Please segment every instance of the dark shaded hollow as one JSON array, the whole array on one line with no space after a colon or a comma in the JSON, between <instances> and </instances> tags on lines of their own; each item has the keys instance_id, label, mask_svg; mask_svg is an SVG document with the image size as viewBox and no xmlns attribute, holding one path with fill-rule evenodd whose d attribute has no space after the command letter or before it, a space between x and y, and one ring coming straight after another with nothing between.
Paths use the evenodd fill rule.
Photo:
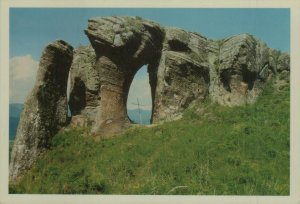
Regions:
<instances>
[{"instance_id":1,"label":"dark shaded hollow","mask_svg":"<svg viewBox=\"0 0 300 204\"><path fill-rule=\"evenodd\" d=\"M80 111L85 108L86 104L86 87L84 82L79 78L75 78L74 86L72 91L70 92L69 101L69 106L71 114L71 115L75 115L80 114Z\"/></svg>"},{"instance_id":2,"label":"dark shaded hollow","mask_svg":"<svg viewBox=\"0 0 300 204\"><path fill-rule=\"evenodd\" d=\"M234 70L230 69L224 70L220 73L220 81L221 81L223 86L226 91L231 92L230 81L232 77L232 75L241 75L242 77L242 81L248 85L248 89L251 90L253 89L254 83L258 76L257 72L252 72L245 67L247 66L242 66L240 70Z\"/></svg>"},{"instance_id":3,"label":"dark shaded hollow","mask_svg":"<svg viewBox=\"0 0 300 204\"><path fill-rule=\"evenodd\" d=\"M226 91L231 92L230 82L231 74L229 70L225 70L221 72L220 76L220 80L223 86Z\"/></svg>"},{"instance_id":4,"label":"dark shaded hollow","mask_svg":"<svg viewBox=\"0 0 300 204\"><path fill-rule=\"evenodd\" d=\"M242 73L243 81L248 84L248 89L251 90L252 90L254 85L254 82L257 78L257 74L258 76L257 72L252 72L250 71L245 67L243 65L242 69Z\"/></svg>"},{"instance_id":5,"label":"dark shaded hollow","mask_svg":"<svg viewBox=\"0 0 300 204\"><path fill-rule=\"evenodd\" d=\"M181 41L174 39L173 40L169 40L168 42L170 49L170 50L174 51L183 52L190 52L191 50L186 43L184 43Z\"/></svg>"}]
</instances>

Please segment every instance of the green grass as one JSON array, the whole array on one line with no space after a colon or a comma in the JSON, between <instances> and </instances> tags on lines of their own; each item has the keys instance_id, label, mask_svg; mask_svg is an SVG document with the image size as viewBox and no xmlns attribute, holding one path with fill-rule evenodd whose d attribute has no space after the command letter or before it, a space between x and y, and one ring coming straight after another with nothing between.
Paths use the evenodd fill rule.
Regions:
<instances>
[{"instance_id":1,"label":"green grass","mask_svg":"<svg viewBox=\"0 0 300 204\"><path fill-rule=\"evenodd\" d=\"M290 146L289 133L289 87L275 92L272 87L268 87L254 105L232 108L224 107L208 102L196 105L188 110L182 120L170 122L154 127L142 127L130 129L121 136L96 142L92 138L80 136L85 132L79 129L62 131L54 137L51 149L39 159L33 169L29 171L18 185L10 185L10 193L102 194L179 194L186 195L190 194L199 195L289 195L289 150Z\"/></svg>"}]
</instances>

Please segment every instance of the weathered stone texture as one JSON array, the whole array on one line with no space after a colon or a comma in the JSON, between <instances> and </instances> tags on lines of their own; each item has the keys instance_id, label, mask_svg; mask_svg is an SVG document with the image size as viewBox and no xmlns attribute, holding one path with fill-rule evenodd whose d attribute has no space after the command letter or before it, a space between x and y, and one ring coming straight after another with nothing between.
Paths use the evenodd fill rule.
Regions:
<instances>
[{"instance_id":1,"label":"weathered stone texture","mask_svg":"<svg viewBox=\"0 0 300 204\"><path fill-rule=\"evenodd\" d=\"M278 90L289 82L290 64L290 55L268 48L266 44L247 34L238 35L215 41L196 33L190 32L177 28L161 27L156 23L137 17L97 17L89 20L88 27L85 32L92 45L87 46L81 46L75 50L73 55L73 48L63 41L55 41L46 47L41 58L36 84L26 101L19 125L10 163L10 180L14 181L28 169L32 166L36 159L48 146L51 139L58 130L66 124L67 118L67 98L66 94L68 76L70 68L70 94L69 105L72 117L70 126L88 128L93 136L108 137L122 132L131 122L127 115L126 105L129 89L135 74L144 65L148 65L149 80L151 88L153 113L151 121L155 123L180 118L185 109L189 107L195 100L200 101L209 98L213 101L223 105L234 106L254 103L271 77L276 76L276 86Z\"/></svg>"},{"instance_id":2,"label":"weathered stone texture","mask_svg":"<svg viewBox=\"0 0 300 204\"><path fill-rule=\"evenodd\" d=\"M156 123L167 120L172 120L180 117L184 110L195 100L202 100L209 97L215 102L223 105L234 106L253 103L262 91L266 82L271 76L279 73L287 79L289 75L289 55L271 49L264 43L247 34L243 34L216 41L210 40L200 34L186 31L178 28L162 28L158 24L136 17L99 17L90 19L86 33L96 54L91 60L85 60L88 65L83 63L83 69L76 68L78 63L74 59L71 74L74 84L72 90L82 107L73 109L72 105L75 101L75 97L71 97L70 103L71 113L85 115L91 125L93 133L103 135L116 134L130 123L127 117L126 104L130 84L137 70L143 65L148 65L148 71L153 103L152 123ZM85 70L92 70L93 80L87 80ZM93 84L94 90L87 89L86 85L89 81ZM93 55L89 46L89 52L85 51L89 56ZM110 126L117 130L112 132ZM82 55L83 60L88 57ZM113 104L106 108L106 104Z\"/></svg>"},{"instance_id":3,"label":"weathered stone texture","mask_svg":"<svg viewBox=\"0 0 300 204\"><path fill-rule=\"evenodd\" d=\"M61 39L46 46L41 58L36 82L32 91L26 100L17 131L17 133L12 152L10 166L10 181L14 182L21 175L32 166L36 159L43 151L49 147L49 142L56 132L67 123L67 85L69 70L72 60L73 52L73 48Z\"/></svg>"},{"instance_id":4,"label":"weathered stone texture","mask_svg":"<svg viewBox=\"0 0 300 204\"><path fill-rule=\"evenodd\" d=\"M69 105L72 116L70 126L75 127L80 126L91 131L85 135L91 134L100 138L107 137L120 133L132 124L127 115L126 105L129 89L135 74L144 65L148 66L149 79L152 97L152 122L157 123L180 118L185 109L189 107L194 101L202 101L209 98L213 101L223 105L234 106L254 103L271 77L276 76L274 85L278 90L289 82L290 66L290 55L268 48L266 44L247 34L238 35L215 41L193 32L189 32L178 28L161 27L156 23L137 17L125 17L97 17L89 20L88 27L85 32L92 45L87 46L81 46L75 50L73 55L73 48L65 42L60 40L49 44L45 49L41 58L37 79L34 88L27 99L21 117L11 157L10 170L10 181L15 182L27 170L31 167L41 153L48 148L51 139L67 122L67 82L70 69L70 90Z\"/></svg>"},{"instance_id":5,"label":"weathered stone texture","mask_svg":"<svg viewBox=\"0 0 300 204\"><path fill-rule=\"evenodd\" d=\"M246 104L254 102L261 92L267 79L271 72L271 68L269 64L269 48L263 43L257 40L253 36L246 34L242 34L225 39L217 42L218 49L217 49L215 61L210 63L211 68L210 69L212 82L210 86L210 95L213 101L215 101L223 105L233 106Z\"/></svg>"},{"instance_id":6,"label":"weathered stone texture","mask_svg":"<svg viewBox=\"0 0 300 204\"><path fill-rule=\"evenodd\" d=\"M159 64L158 63L157 80L153 108L153 116L152 121L155 123L162 121L175 119L180 117L184 109L186 109L193 100L198 99L203 99L208 95L209 81L209 69L207 61L207 54L206 49L207 43L207 39L199 35L187 32L181 29L175 28L166 28L166 33L163 45L163 49Z\"/></svg>"},{"instance_id":7,"label":"weathered stone texture","mask_svg":"<svg viewBox=\"0 0 300 204\"><path fill-rule=\"evenodd\" d=\"M85 116L87 121L95 121L95 110L98 105L100 101L99 91L100 89L100 78L99 73L94 67L96 58L94 50L91 46L81 46L74 50L74 55L72 65L70 69L70 92L69 105L72 116L79 115Z\"/></svg>"},{"instance_id":8,"label":"weathered stone texture","mask_svg":"<svg viewBox=\"0 0 300 204\"><path fill-rule=\"evenodd\" d=\"M148 64L151 66L152 63L157 61L161 51L164 34L163 30L158 24L135 17L104 17L102 18L94 18L90 19L86 33L90 40L96 54L96 59L94 69L99 73L100 79L99 81L100 87L98 94L100 99L95 110L95 119L92 123L92 133L96 135L102 135L107 136L118 133L130 123L127 115L126 104L130 85L136 72L144 65Z\"/></svg>"}]
</instances>

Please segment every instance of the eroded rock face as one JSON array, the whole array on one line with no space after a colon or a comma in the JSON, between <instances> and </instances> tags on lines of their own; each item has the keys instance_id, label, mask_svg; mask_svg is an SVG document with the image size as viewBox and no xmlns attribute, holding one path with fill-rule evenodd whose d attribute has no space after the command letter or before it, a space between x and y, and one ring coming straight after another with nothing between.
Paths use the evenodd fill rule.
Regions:
<instances>
[{"instance_id":1,"label":"eroded rock face","mask_svg":"<svg viewBox=\"0 0 300 204\"><path fill-rule=\"evenodd\" d=\"M97 17L89 20L88 27L85 32L91 42L91 46L81 46L75 50L73 58L73 48L64 41L55 41L46 47L41 58L36 84L26 101L17 132L16 138L12 152L10 167L10 181L14 182L28 169L32 166L39 154L48 148L50 140L67 121L67 81L70 68L70 94L69 105L72 116L70 126L75 127L80 126L91 130L90 134L102 137L108 137L122 132L131 122L127 115L126 104L130 86L136 72L144 65L148 65L149 80L151 88L153 113L151 121L155 123L180 118L185 109L189 107L194 101L202 101L209 98L213 101L223 105L234 106L253 103L263 90L266 83L272 76L276 76L278 90L281 85L289 82L290 60L289 55L269 48L262 42L247 34L238 35L216 41L210 40L199 34L176 28L161 27L156 23L137 17Z\"/></svg>"},{"instance_id":2,"label":"eroded rock face","mask_svg":"<svg viewBox=\"0 0 300 204\"><path fill-rule=\"evenodd\" d=\"M94 134L105 135L117 134L130 123L126 111L126 103L130 84L137 70L143 65L148 65L148 69L153 105L152 122L157 123L167 120L172 120L180 117L183 111L195 100L203 100L209 97L213 101L223 105L234 106L253 103L262 91L266 82L271 76L279 73L287 79L289 75L289 55L270 49L262 42L247 34L243 34L216 41L210 40L200 34L186 31L178 28L164 28L155 23L136 17L100 17L90 19L86 33L96 54L92 52L91 47L77 49L86 50L77 58L84 63L74 60L72 67L71 74L73 85L70 103L72 114L84 116L84 120L88 120ZM91 73L92 77L86 77L87 73Z\"/></svg>"},{"instance_id":3,"label":"eroded rock face","mask_svg":"<svg viewBox=\"0 0 300 204\"><path fill-rule=\"evenodd\" d=\"M213 79L210 88L210 95L213 101L215 101L223 105L233 106L246 104L254 102L263 89L265 82L272 71L269 62L269 49L266 44L256 40L253 36L246 34L242 34L219 41L215 45L217 48L215 60L211 61L210 78Z\"/></svg>"},{"instance_id":4,"label":"eroded rock face","mask_svg":"<svg viewBox=\"0 0 300 204\"><path fill-rule=\"evenodd\" d=\"M29 169L43 151L49 147L49 142L59 129L65 125L67 121L67 85L69 70L72 60L73 52L73 48L61 39L46 46L41 58L36 82L32 91L26 100L17 131L16 137L12 151L10 166L10 181L13 182L17 180L19 176Z\"/></svg>"},{"instance_id":5,"label":"eroded rock face","mask_svg":"<svg viewBox=\"0 0 300 204\"><path fill-rule=\"evenodd\" d=\"M135 17L104 17L102 18L94 18L90 19L86 33L96 54L96 59L93 68L98 74L99 78L99 86L97 94L98 98L97 104L94 108L95 113L94 120L92 118L92 133L98 135L103 135L107 136L119 133L122 129L130 124L127 114L126 105L130 85L136 72L144 65L149 64L149 68L158 61L160 56L164 35L164 31L158 24Z\"/></svg>"},{"instance_id":6,"label":"eroded rock face","mask_svg":"<svg viewBox=\"0 0 300 204\"><path fill-rule=\"evenodd\" d=\"M156 123L162 121L175 119L180 117L182 113L194 99L203 99L208 95L209 85L209 67L207 61L207 51L206 49L208 42L206 38L198 34L187 32L181 29L175 28L166 28L166 33L163 45L163 51L158 65L157 78L153 108L153 122Z\"/></svg>"},{"instance_id":7,"label":"eroded rock face","mask_svg":"<svg viewBox=\"0 0 300 204\"><path fill-rule=\"evenodd\" d=\"M99 91L100 89L100 78L99 73L94 67L96 59L94 49L90 46L82 46L74 50L74 55L72 65L70 69L70 91L69 105L72 116L81 115L81 120L91 121L95 121L95 108L99 105L100 101Z\"/></svg>"}]
</instances>

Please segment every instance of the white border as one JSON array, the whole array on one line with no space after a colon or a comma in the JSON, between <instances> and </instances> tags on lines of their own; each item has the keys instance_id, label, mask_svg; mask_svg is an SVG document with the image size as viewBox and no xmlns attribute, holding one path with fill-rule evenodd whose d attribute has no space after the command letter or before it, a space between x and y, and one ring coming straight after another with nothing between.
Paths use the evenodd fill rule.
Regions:
<instances>
[{"instance_id":1,"label":"white border","mask_svg":"<svg viewBox=\"0 0 300 204\"><path fill-rule=\"evenodd\" d=\"M1 48L0 55L0 121L0 162L0 204L21 203L66 203L70 202L75 203L133 203L210 203L243 203L247 203L300 204L300 134L298 121L300 114L300 92L298 88L300 85L300 54L299 50L300 42L300 3L296 0L197 0L149 0L145 1L139 0L94 0L90 1L84 0L65 0L61 1L55 0L0 0L0 44ZM134 8L145 8L149 7L154 8L190 8L194 7L209 8L291 8L291 107L291 151L290 196L156 196L96 195L9 195L8 192L8 127L9 81L9 73L8 69L9 65L9 7L49 7L56 8L61 7L84 8L106 7L107 8L121 7Z\"/></svg>"}]
</instances>

